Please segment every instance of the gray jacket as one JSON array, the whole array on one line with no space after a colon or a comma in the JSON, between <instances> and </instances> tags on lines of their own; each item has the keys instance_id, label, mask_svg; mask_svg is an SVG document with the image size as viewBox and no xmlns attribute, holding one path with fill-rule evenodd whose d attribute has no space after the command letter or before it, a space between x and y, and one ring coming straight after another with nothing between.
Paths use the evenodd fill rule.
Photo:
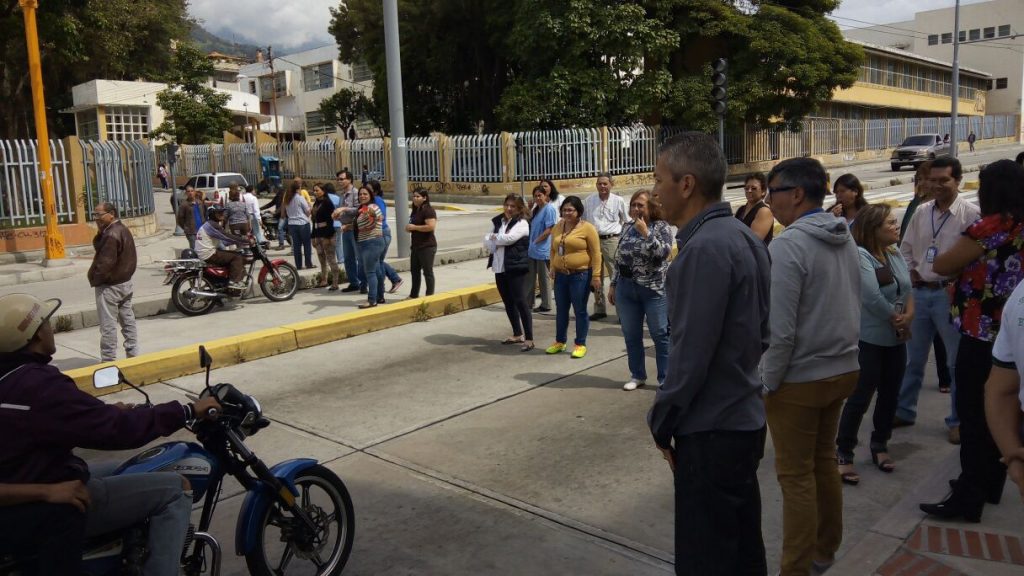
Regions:
<instances>
[{"instance_id":1,"label":"gray jacket","mask_svg":"<svg viewBox=\"0 0 1024 576\"><path fill-rule=\"evenodd\" d=\"M759 359L768 342L768 315L770 276L768 252L763 242L731 214L729 203L711 205L680 230L677 236L680 252L669 268L665 283L671 326L669 360L665 383L657 392L648 420L655 442L662 447L671 446L672 437L707 431L755 431L765 426L764 404L760 396L761 385L757 369Z\"/></svg>"},{"instance_id":2,"label":"gray jacket","mask_svg":"<svg viewBox=\"0 0 1024 576\"><path fill-rule=\"evenodd\" d=\"M783 382L794 383L815 381L859 370L858 343L860 327L861 301L858 251L845 220L826 212L819 212L799 218L773 240L769 248L772 260L771 281L770 344L762 359L761 369L764 385L771 391L777 390Z\"/></svg>"}]
</instances>

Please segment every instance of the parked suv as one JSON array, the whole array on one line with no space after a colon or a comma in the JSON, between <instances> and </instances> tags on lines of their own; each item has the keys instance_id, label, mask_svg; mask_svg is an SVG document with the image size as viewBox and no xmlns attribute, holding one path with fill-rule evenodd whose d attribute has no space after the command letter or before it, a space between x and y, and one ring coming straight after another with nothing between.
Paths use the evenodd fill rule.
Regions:
<instances>
[{"instance_id":1,"label":"parked suv","mask_svg":"<svg viewBox=\"0 0 1024 576\"><path fill-rule=\"evenodd\" d=\"M921 163L949 153L950 149L949 143L944 143L942 135L935 133L925 133L907 137L900 146L895 149L891 156L891 171L899 171L904 165L911 165L916 169Z\"/></svg>"},{"instance_id":2,"label":"parked suv","mask_svg":"<svg viewBox=\"0 0 1024 576\"><path fill-rule=\"evenodd\" d=\"M186 186L191 185L198 191L203 192L205 199L212 200L216 197L221 197L226 201L229 186L233 181L244 188L248 183L244 176L238 173L225 173L207 173L197 174L193 176L187 181ZM184 186L179 189L179 194L184 190Z\"/></svg>"}]
</instances>

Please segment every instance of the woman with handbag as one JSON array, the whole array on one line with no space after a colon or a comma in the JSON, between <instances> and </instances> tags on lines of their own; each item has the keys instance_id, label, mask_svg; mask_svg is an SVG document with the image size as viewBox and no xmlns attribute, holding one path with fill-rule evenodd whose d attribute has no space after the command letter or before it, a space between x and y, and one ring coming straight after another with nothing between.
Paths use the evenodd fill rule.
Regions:
<instances>
[{"instance_id":1,"label":"woman with handbag","mask_svg":"<svg viewBox=\"0 0 1024 576\"><path fill-rule=\"evenodd\" d=\"M639 190L630 198L629 213L632 219L623 230L617 247L615 267L608 296L609 302L616 307L626 345L630 378L622 388L629 391L645 385L647 376L643 339L643 325L645 317L650 335L655 344L658 387L663 383L667 371L669 342L667 308L664 286L673 239L669 224L662 218L660 206L652 201L649 190Z\"/></svg>"},{"instance_id":2,"label":"woman with handbag","mask_svg":"<svg viewBox=\"0 0 1024 576\"><path fill-rule=\"evenodd\" d=\"M530 231L525 204L520 196L513 194L505 196L503 213L492 219L493 230L484 237L484 247L490 254L488 265L495 273L495 280L514 334L501 343L506 344L521 344L521 351L526 352L534 349L531 308L526 298L525 280L529 266L528 258L529 238Z\"/></svg>"},{"instance_id":3,"label":"woman with handbag","mask_svg":"<svg viewBox=\"0 0 1024 576\"><path fill-rule=\"evenodd\" d=\"M854 451L861 422L873 396L877 392L870 445L872 461L883 472L892 473L896 466L889 456L887 444L890 438L906 361L906 342L910 337L909 330L914 313L909 266L895 246L899 237L898 221L888 205L878 204L865 207L857 214L858 224L852 229L860 258L861 300L861 320L859 350L860 373L856 389L846 402L840 420L836 442L838 467L842 483L855 486L861 479L854 469Z\"/></svg>"}]
</instances>

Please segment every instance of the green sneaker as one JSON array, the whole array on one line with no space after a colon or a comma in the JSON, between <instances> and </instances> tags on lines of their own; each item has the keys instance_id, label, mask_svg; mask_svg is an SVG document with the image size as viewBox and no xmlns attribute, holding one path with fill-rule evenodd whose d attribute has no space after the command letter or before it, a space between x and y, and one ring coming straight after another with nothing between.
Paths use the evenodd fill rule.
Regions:
<instances>
[{"instance_id":1,"label":"green sneaker","mask_svg":"<svg viewBox=\"0 0 1024 576\"><path fill-rule=\"evenodd\" d=\"M566 344L557 342L547 348L546 351L547 354L555 354L563 352L566 348Z\"/></svg>"},{"instance_id":2,"label":"green sneaker","mask_svg":"<svg viewBox=\"0 0 1024 576\"><path fill-rule=\"evenodd\" d=\"M582 358L586 355L587 349L585 345L576 345L573 350L571 354L572 358Z\"/></svg>"}]
</instances>

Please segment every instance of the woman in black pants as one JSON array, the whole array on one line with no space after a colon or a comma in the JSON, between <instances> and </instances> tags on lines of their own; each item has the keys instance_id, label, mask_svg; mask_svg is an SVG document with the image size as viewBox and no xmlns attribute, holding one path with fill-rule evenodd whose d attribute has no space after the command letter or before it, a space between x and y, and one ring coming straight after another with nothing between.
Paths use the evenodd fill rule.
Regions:
<instances>
[{"instance_id":1,"label":"woman in black pants","mask_svg":"<svg viewBox=\"0 0 1024 576\"><path fill-rule=\"evenodd\" d=\"M484 246L491 255L488 261L488 267L494 271L496 284L503 301L513 332L512 336L504 340L502 344L522 344L521 351L526 352L534 348L532 329L532 319L531 304L527 302L525 285L525 281L529 267L529 226L525 204L519 195L510 194L505 197L503 214L492 219L493 230L484 237Z\"/></svg>"},{"instance_id":2,"label":"woman in black pants","mask_svg":"<svg viewBox=\"0 0 1024 576\"><path fill-rule=\"evenodd\" d=\"M434 233L437 221L436 213L430 204L429 195L426 191L417 190L413 192L412 200L413 206L410 218L410 223L405 226L406 231L411 233L410 264L410 271L412 278L412 285L409 298L418 298L421 281L421 271L426 283L426 296L433 295L435 290L435 279L433 271L434 258L437 250L437 241Z\"/></svg>"},{"instance_id":3,"label":"woman in black pants","mask_svg":"<svg viewBox=\"0 0 1024 576\"><path fill-rule=\"evenodd\" d=\"M859 358L861 369L856 389L846 402L841 416L836 442L840 478L844 484L857 485L860 479L854 468L854 451L861 422L877 389L870 446L872 461L883 472L892 473L896 466L887 451L907 356L906 343L913 314L913 305L909 267L895 246L899 236L898 222L889 205L877 204L863 208L858 214L858 225L853 228L853 236L858 246L861 287L861 327L859 341Z\"/></svg>"},{"instance_id":4,"label":"woman in black pants","mask_svg":"<svg viewBox=\"0 0 1024 576\"><path fill-rule=\"evenodd\" d=\"M991 371L993 343L999 330L1003 307L1011 293L1024 276L1021 263L1024 259L1024 168L1009 160L1000 160L987 166L980 172L978 196L981 218L969 227L953 247L936 257L933 268L937 274L949 276L959 274L954 286L951 309L954 324L961 334L955 370L957 413L960 419L960 444L961 475L951 483L953 491L941 502L920 504L922 511L941 518L963 518L970 522L979 522L985 502L998 503L1001 497L1007 469L1000 461L1000 453L988 429L984 407L985 384Z\"/></svg>"}]
</instances>

